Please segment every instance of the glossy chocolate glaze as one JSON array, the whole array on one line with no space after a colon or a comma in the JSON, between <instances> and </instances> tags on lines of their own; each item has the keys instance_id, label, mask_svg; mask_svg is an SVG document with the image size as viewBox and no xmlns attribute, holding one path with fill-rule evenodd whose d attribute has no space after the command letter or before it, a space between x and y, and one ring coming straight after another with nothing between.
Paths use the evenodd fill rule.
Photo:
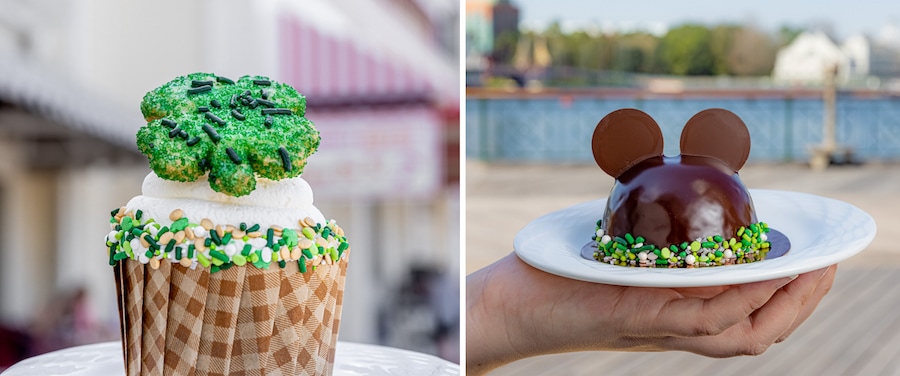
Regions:
<instances>
[{"instance_id":1,"label":"glossy chocolate glaze","mask_svg":"<svg viewBox=\"0 0 900 376\"><path fill-rule=\"evenodd\" d=\"M673 157L658 156L647 159L630 168L618 178L611 191L603 217L602 227L612 236L623 236L627 233L645 238L646 243L662 246L687 242L713 235L732 237L738 228L758 222L750 195L737 173L716 158L682 155Z\"/></svg>"}]
</instances>

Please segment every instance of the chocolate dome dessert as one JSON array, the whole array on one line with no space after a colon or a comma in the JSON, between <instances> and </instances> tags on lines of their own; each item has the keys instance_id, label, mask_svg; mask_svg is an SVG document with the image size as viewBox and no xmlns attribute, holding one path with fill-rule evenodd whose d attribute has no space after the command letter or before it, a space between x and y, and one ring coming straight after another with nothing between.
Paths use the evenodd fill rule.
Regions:
<instances>
[{"instance_id":1,"label":"chocolate dome dessert","mask_svg":"<svg viewBox=\"0 0 900 376\"><path fill-rule=\"evenodd\" d=\"M663 156L663 138L657 123L646 113L633 109L622 109L611 113L601 120L594 131L592 147L596 162L608 174L616 179L594 237L597 249L593 258L614 265L656 267L700 267L752 262L764 259L771 245L767 234L770 230L764 222L758 222L750 195L737 173L747 160L750 148L750 136L746 126L735 114L723 109L710 109L702 111L690 119L683 129L680 142L681 156Z\"/></svg>"}]
</instances>

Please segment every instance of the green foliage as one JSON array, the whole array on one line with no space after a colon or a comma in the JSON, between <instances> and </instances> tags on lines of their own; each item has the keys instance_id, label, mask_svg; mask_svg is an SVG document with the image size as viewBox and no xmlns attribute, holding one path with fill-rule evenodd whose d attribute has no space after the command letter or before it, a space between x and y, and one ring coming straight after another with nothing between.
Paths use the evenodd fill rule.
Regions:
<instances>
[{"instance_id":1,"label":"green foliage","mask_svg":"<svg viewBox=\"0 0 900 376\"><path fill-rule=\"evenodd\" d=\"M671 73L678 75L708 75L713 73L714 60L710 46L712 38L712 34L709 29L701 25L687 24L670 30L662 39L659 46L661 58Z\"/></svg>"},{"instance_id":2,"label":"green foliage","mask_svg":"<svg viewBox=\"0 0 900 376\"><path fill-rule=\"evenodd\" d=\"M177 78L146 94L140 108L148 124L138 130L137 141L139 150L147 156L151 167L156 174L165 179L184 182L194 181L208 172L209 185L216 191L233 196L243 196L255 189L257 175L274 180L300 176L308 158L319 147L319 133L305 117L306 99L288 85L276 82L260 76L245 76L235 81L208 73L196 73Z\"/></svg>"}]
</instances>

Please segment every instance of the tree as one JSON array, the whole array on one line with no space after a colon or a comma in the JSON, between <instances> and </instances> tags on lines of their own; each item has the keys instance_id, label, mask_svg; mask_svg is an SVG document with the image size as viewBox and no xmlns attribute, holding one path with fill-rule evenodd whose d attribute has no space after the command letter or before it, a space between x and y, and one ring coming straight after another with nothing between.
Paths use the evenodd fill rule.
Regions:
<instances>
[{"instance_id":1,"label":"tree","mask_svg":"<svg viewBox=\"0 0 900 376\"><path fill-rule=\"evenodd\" d=\"M691 24L686 24L670 30L662 39L659 46L659 53L662 61L669 72L678 75L708 75L713 73L713 56L710 49L711 33L709 29L701 25Z\"/></svg>"}]
</instances>

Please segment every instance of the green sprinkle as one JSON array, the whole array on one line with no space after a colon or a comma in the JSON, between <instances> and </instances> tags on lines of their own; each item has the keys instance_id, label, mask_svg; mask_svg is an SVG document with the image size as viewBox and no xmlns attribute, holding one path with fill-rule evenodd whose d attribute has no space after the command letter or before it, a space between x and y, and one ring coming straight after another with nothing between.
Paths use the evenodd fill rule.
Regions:
<instances>
[{"instance_id":1,"label":"green sprinkle","mask_svg":"<svg viewBox=\"0 0 900 376\"><path fill-rule=\"evenodd\" d=\"M278 263L279 267L282 268L286 267L286 262L284 260L280 260Z\"/></svg>"},{"instance_id":2,"label":"green sprinkle","mask_svg":"<svg viewBox=\"0 0 900 376\"><path fill-rule=\"evenodd\" d=\"M739 228L736 234L739 237L741 237L745 231L745 229L743 226Z\"/></svg>"},{"instance_id":3,"label":"green sprinkle","mask_svg":"<svg viewBox=\"0 0 900 376\"><path fill-rule=\"evenodd\" d=\"M187 92L189 94L196 94L206 92L212 90L212 86L210 85L203 85L205 86L193 87L188 89Z\"/></svg>"},{"instance_id":4,"label":"green sprinkle","mask_svg":"<svg viewBox=\"0 0 900 376\"><path fill-rule=\"evenodd\" d=\"M217 272L221 269L216 265L215 265L210 268L210 273L212 274Z\"/></svg>"},{"instance_id":5,"label":"green sprinkle","mask_svg":"<svg viewBox=\"0 0 900 376\"><path fill-rule=\"evenodd\" d=\"M198 261L202 266L207 268L210 267L210 260L201 252L197 253L197 257Z\"/></svg>"},{"instance_id":6,"label":"green sprinkle","mask_svg":"<svg viewBox=\"0 0 900 376\"><path fill-rule=\"evenodd\" d=\"M249 255L250 259L250 262L254 264L258 263L260 261L260 257L257 251Z\"/></svg>"},{"instance_id":7,"label":"green sprinkle","mask_svg":"<svg viewBox=\"0 0 900 376\"><path fill-rule=\"evenodd\" d=\"M188 218L184 217L181 218L172 223L171 227L171 231L176 233L185 229L189 224Z\"/></svg>"},{"instance_id":8,"label":"green sprinkle","mask_svg":"<svg viewBox=\"0 0 900 376\"><path fill-rule=\"evenodd\" d=\"M227 255L221 252L214 250L210 250L210 256L221 261L226 262L229 260Z\"/></svg>"},{"instance_id":9,"label":"green sprinkle","mask_svg":"<svg viewBox=\"0 0 900 376\"><path fill-rule=\"evenodd\" d=\"M630 233L626 233L625 236L625 240L626 240L628 245L634 244L635 243L635 239L634 238Z\"/></svg>"},{"instance_id":10,"label":"green sprinkle","mask_svg":"<svg viewBox=\"0 0 900 376\"><path fill-rule=\"evenodd\" d=\"M216 115L210 112L207 112L203 114L207 119L216 123L220 125L221 126L225 126L227 123Z\"/></svg>"},{"instance_id":11,"label":"green sprinkle","mask_svg":"<svg viewBox=\"0 0 900 376\"><path fill-rule=\"evenodd\" d=\"M247 261L246 257L245 256L240 254L237 254L232 257L232 261L235 265L239 266L243 266Z\"/></svg>"},{"instance_id":12,"label":"green sprinkle","mask_svg":"<svg viewBox=\"0 0 900 376\"><path fill-rule=\"evenodd\" d=\"M338 253L334 248L330 248L329 251L332 261L338 261L339 257ZM634 254L629 254L630 258L633 259L635 258Z\"/></svg>"},{"instance_id":13,"label":"green sprinkle","mask_svg":"<svg viewBox=\"0 0 900 376\"><path fill-rule=\"evenodd\" d=\"M206 238L204 241L204 245L208 248L212 245L213 241L211 238ZM212 230L211 232L213 232Z\"/></svg>"},{"instance_id":14,"label":"green sprinkle","mask_svg":"<svg viewBox=\"0 0 900 376\"><path fill-rule=\"evenodd\" d=\"M306 238L310 240L313 240L315 236L315 232L310 228L308 227L304 227L301 231Z\"/></svg>"},{"instance_id":15,"label":"green sprinkle","mask_svg":"<svg viewBox=\"0 0 900 376\"><path fill-rule=\"evenodd\" d=\"M288 115L293 114L291 110L287 108L265 108L261 110L262 115Z\"/></svg>"},{"instance_id":16,"label":"green sprinkle","mask_svg":"<svg viewBox=\"0 0 900 376\"><path fill-rule=\"evenodd\" d=\"M224 244L228 244L231 241L232 237L232 233L225 233L224 237L221 238L221 244L226 245Z\"/></svg>"},{"instance_id":17,"label":"green sprinkle","mask_svg":"<svg viewBox=\"0 0 900 376\"><path fill-rule=\"evenodd\" d=\"M273 248L274 234L274 229L272 228L268 228L267 231L267 238L266 236L267 242L267 247L271 248L269 249Z\"/></svg>"},{"instance_id":18,"label":"green sprinkle","mask_svg":"<svg viewBox=\"0 0 900 376\"><path fill-rule=\"evenodd\" d=\"M298 263L299 270L301 273L305 273L307 272L306 261L304 257L302 257L297 261Z\"/></svg>"},{"instance_id":19,"label":"green sprinkle","mask_svg":"<svg viewBox=\"0 0 900 376\"><path fill-rule=\"evenodd\" d=\"M704 242L700 245L704 248L714 248L716 245L716 243L712 242Z\"/></svg>"},{"instance_id":20,"label":"green sprinkle","mask_svg":"<svg viewBox=\"0 0 900 376\"><path fill-rule=\"evenodd\" d=\"M182 258L182 248L180 247L176 247L175 250L175 259L177 260L181 260Z\"/></svg>"},{"instance_id":21,"label":"green sprinkle","mask_svg":"<svg viewBox=\"0 0 900 376\"><path fill-rule=\"evenodd\" d=\"M127 232L131 230L132 229L134 224L133 223L131 217L125 216L127 217L123 217L121 224L123 230Z\"/></svg>"},{"instance_id":22,"label":"green sprinkle","mask_svg":"<svg viewBox=\"0 0 900 376\"><path fill-rule=\"evenodd\" d=\"M187 258L192 259L193 259L195 250L195 246L192 244L191 243L188 247L187 254Z\"/></svg>"},{"instance_id":23,"label":"green sprinkle","mask_svg":"<svg viewBox=\"0 0 900 376\"><path fill-rule=\"evenodd\" d=\"M690 249L695 252L699 250L701 247L701 246L700 242L696 241L695 241L690 244Z\"/></svg>"},{"instance_id":24,"label":"green sprinkle","mask_svg":"<svg viewBox=\"0 0 900 376\"><path fill-rule=\"evenodd\" d=\"M176 241L173 239L166 244L165 252L168 253L172 251L175 245Z\"/></svg>"},{"instance_id":25,"label":"green sprinkle","mask_svg":"<svg viewBox=\"0 0 900 376\"><path fill-rule=\"evenodd\" d=\"M208 230L210 237L207 239L212 239L212 240L215 244L220 245L222 244L222 240L218 235L217 231L213 229L212 228L209 232Z\"/></svg>"},{"instance_id":26,"label":"green sprinkle","mask_svg":"<svg viewBox=\"0 0 900 376\"><path fill-rule=\"evenodd\" d=\"M667 248L665 248L661 250L660 257L662 257L664 259L668 259L672 255L669 249Z\"/></svg>"},{"instance_id":27,"label":"green sprinkle","mask_svg":"<svg viewBox=\"0 0 900 376\"><path fill-rule=\"evenodd\" d=\"M202 128L208 135L213 142L216 143L221 139L221 137L209 124L205 123L202 126Z\"/></svg>"},{"instance_id":28,"label":"green sprinkle","mask_svg":"<svg viewBox=\"0 0 900 376\"><path fill-rule=\"evenodd\" d=\"M241 253L241 255L245 256L249 256L252 250L252 246L249 244L245 244Z\"/></svg>"},{"instance_id":29,"label":"green sprinkle","mask_svg":"<svg viewBox=\"0 0 900 376\"><path fill-rule=\"evenodd\" d=\"M290 172L292 169L290 154L288 152L282 145L278 149L279 154L282 161L282 166L285 171Z\"/></svg>"},{"instance_id":30,"label":"green sprinkle","mask_svg":"<svg viewBox=\"0 0 900 376\"><path fill-rule=\"evenodd\" d=\"M310 259L314 258L313 257L312 252L308 249L302 249L301 251L304 256Z\"/></svg>"},{"instance_id":31,"label":"green sprinkle","mask_svg":"<svg viewBox=\"0 0 900 376\"><path fill-rule=\"evenodd\" d=\"M128 254L125 252L118 252L113 255L113 259L116 261L119 261L128 258Z\"/></svg>"},{"instance_id":32,"label":"green sprinkle","mask_svg":"<svg viewBox=\"0 0 900 376\"><path fill-rule=\"evenodd\" d=\"M714 237L713 235L713 240L717 243L722 243L723 241L723 240L722 236L716 235Z\"/></svg>"},{"instance_id":33,"label":"green sprinkle","mask_svg":"<svg viewBox=\"0 0 900 376\"><path fill-rule=\"evenodd\" d=\"M719 251L715 251L714 253L717 258L721 257L723 256L723 252Z\"/></svg>"},{"instance_id":34,"label":"green sprinkle","mask_svg":"<svg viewBox=\"0 0 900 376\"><path fill-rule=\"evenodd\" d=\"M239 165L243 162L242 161L241 157L237 154L233 148L229 147L227 148L226 149L226 153L233 163Z\"/></svg>"},{"instance_id":35,"label":"green sprinkle","mask_svg":"<svg viewBox=\"0 0 900 376\"><path fill-rule=\"evenodd\" d=\"M349 248L349 243L345 242L343 242L339 245L338 250L342 252ZM651 245L650 245L651 247L653 246ZM653 248L655 248L654 246ZM651 249L652 251L652 248Z\"/></svg>"},{"instance_id":36,"label":"green sprinkle","mask_svg":"<svg viewBox=\"0 0 900 376\"><path fill-rule=\"evenodd\" d=\"M246 229L246 232L254 232L259 230L260 226L259 224L254 224L254 225Z\"/></svg>"}]
</instances>

